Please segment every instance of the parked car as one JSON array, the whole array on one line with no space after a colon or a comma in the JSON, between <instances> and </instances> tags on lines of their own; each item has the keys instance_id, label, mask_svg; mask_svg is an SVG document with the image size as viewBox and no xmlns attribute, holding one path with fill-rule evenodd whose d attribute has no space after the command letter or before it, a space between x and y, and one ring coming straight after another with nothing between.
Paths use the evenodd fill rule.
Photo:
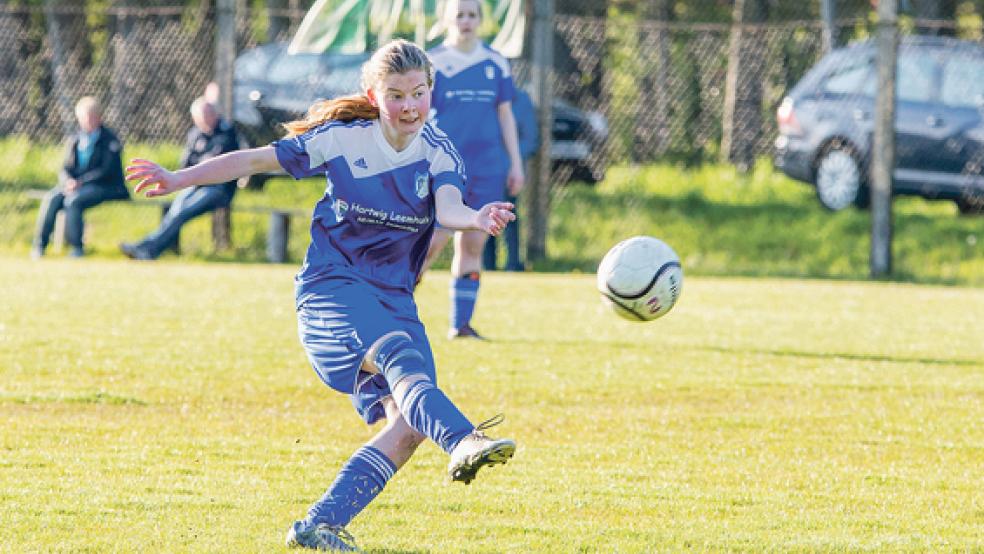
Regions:
<instances>
[{"instance_id":1,"label":"parked car","mask_svg":"<svg viewBox=\"0 0 984 554\"><path fill-rule=\"evenodd\" d=\"M234 121L245 141L251 145L267 144L283 135L281 124L299 118L315 101L353 93L359 79L361 66L368 58L367 54L322 53L289 53L287 42L267 44L244 52L236 59L234 90ZM604 178L604 159L601 154L608 132L607 121L601 113L583 111L563 100L554 101L553 112L551 157L556 166L570 165L572 178L593 183ZM260 176L252 180L254 187L269 176Z\"/></svg>"},{"instance_id":2,"label":"parked car","mask_svg":"<svg viewBox=\"0 0 984 554\"><path fill-rule=\"evenodd\" d=\"M961 212L977 212L984 206L984 71L984 45L949 38L913 36L901 40L897 65L896 142L893 193L956 201ZM877 81L875 40L869 40L832 51L815 65L791 90L776 112L780 134L776 140L775 166L793 178L814 185L821 204L831 210L840 210L852 204L865 208L868 203L868 180L873 134Z\"/></svg>"}]
</instances>

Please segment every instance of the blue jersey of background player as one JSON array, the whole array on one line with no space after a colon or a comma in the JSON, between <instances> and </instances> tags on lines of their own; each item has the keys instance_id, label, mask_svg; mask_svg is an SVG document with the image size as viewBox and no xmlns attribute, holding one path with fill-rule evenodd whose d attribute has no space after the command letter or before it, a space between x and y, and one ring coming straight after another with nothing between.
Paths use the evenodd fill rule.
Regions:
<instances>
[{"instance_id":1,"label":"blue jersey of background player","mask_svg":"<svg viewBox=\"0 0 984 554\"><path fill-rule=\"evenodd\" d=\"M482 19L480 0L449 0L445 20L449 32L444 43L429 52L436 70L433 109L437 125L446 132L462 155L468 174L464 198L465 203L475 209L487 202L504 200L507 192L515 197L524 185L523 163L519 150L515 119L511 107L514 91L508 63L503 56L480 41L476 34ZM449 337L479 337L470 324L478 294L482 252L488 235L479 231L464 231L454 242L454 255L452 259L451 305ZM431 264L452 236L449 229L438 229L433 237L425 268Z\"/></svg>"},{"instance_id":2,"label":"blue jersey of background player","mask_svg":"<svg viewBox=\"0 0 984 554\"><path fill-rule=\"evenodd\" d=\"M430 438L451 456L448 471L452 479L468 483L482 466L505 462L515 451L514 441L489 439L481 431L499 420L474 426L437 386L433 358L411 294L436 221L450 229L473 229L496 235L513 217L508 203L492 202L474 210L462 203L463 165L448 138L427 122L433 71L425 53L410 42L395 41L380 48L362 69L362 94L312 105L305 119L287 124L289 136L269 146L225 154L174 174L147 160L134 160L127 169L129 178L140 180L134 190L157 196L192 186L224 182L251 174L282 168L296 178L323 174L328 179L325 194L315 207L311 227L312 241L296 283L299 336L314 370L327 385L347 395L368 424L385 417L387 425L348 460L324 495L288 530L287 545L350 552L356 547L344 528L381 490L425 438Z\"/></svg>"}]
</instances>

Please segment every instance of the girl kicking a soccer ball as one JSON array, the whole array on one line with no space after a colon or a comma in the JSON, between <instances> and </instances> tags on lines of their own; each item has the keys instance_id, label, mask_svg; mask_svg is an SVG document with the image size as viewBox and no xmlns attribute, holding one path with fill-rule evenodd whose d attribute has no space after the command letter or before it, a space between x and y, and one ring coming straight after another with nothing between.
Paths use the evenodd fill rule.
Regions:
<instances>
[{"instance_id":1,"label":"girl kicking a soccer ball","mask_svg":"<svg viewBox=\"0 0 984 554\"><path fill-rule=\"evenodd\" d=\"M427 437L450 455L448 471L452 480L469 483L481 467L506 462L516 451L513 440L492 440L481 431L502 420L499 417L475 427L437 386L434 359L412 295L436 222L448 229L479 231L497 236L514 217L510 203L490 202L474 211L462 202L464 171L461 159L447 136L428 121L434 72L424 51L402 39L381 47L362 68L362 94L316 103L302 120L287 124L288 136L270 145L223 155L173 173L150 161L135 158L127 169L128 179L138 181L134 191L157 197L193 186L227 182L251 174L283 169L296 178L326 175L326 195L315 205L311 227L312 241L295 283L299 336L315 372L330 387L348 395L359 414L369 425L385 417L385 427L350 457L324 495L288 530L287 545L338 551L358 550L344 527L373 499Z\"/></svg>"}]
</instances>

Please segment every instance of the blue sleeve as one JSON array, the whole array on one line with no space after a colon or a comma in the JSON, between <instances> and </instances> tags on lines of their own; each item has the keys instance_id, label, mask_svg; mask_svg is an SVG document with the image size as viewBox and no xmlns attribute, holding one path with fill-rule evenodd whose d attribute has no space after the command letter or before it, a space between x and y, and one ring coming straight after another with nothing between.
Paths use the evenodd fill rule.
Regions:
<instances>
[{"instance_id":1,"label":"blue sleeve","mask_svg":"<svg viewBox=\"0 0 984 554\"><path fill-rule=\"evenodd\" d=\"M432 188L433 188L435 193L442 185L450 185L459 190L463 199L465 196L465 188L463 176L459 173L452 171L447 171L434 176Z\"/></svg>"},{"instance_id":2,"label":"blue sleeve","mask_svg":"<svg viewBox=\"0 0 984 554\"><path fill-rule=\"evenodd\" d=\"M324 174L325 170L323 163L313 166L311 157L308 151L308 143L303 135L289 137L270 143L274 147L278 161L285 171L296 179Z\"/></svg>"},{"instance_id":3,"label":"blue sleeve","mask_svg":"<svg viewBox=\"0 0 984 554\"><path fill-rule=\"evenodd\" d=\"M512 108L516 124L519 143L520 154L523 159L527 159L533 156L536 152L539 146L539 127L536 113L529 96L525 91L517 89L515 98L512 103Z\"/></svg>"},{"instance_id":4,"label":"blue sleeve","mask_svg":"<svg viewBox=\"0 0 984 554\"><path fill-rule=\"evenodd\" d=\"M453 144L443 132L428 124L421 133L424 139L431 147L433 152L429 155L430 165L429 171L432 176L432 193L436 191L442 185L449 184L458 188L464 197L465 171L464 162Z\"/></svg>"}]
</instances>

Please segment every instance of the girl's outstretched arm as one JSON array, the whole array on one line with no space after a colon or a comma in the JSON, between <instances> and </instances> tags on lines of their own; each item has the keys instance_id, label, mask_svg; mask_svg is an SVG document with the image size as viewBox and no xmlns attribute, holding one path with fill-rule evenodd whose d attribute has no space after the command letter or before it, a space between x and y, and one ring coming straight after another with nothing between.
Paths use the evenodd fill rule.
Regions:
<instances>
[{"instance_id":1,"label":"girl's outstretched arm","mask_svg":"<svg viewBox=\"0 0 984 554\"><path fill-rule=\"evenodd\" d=\"M506 202L493 202L485 205L477 211L472 209L463 203L460 190L450 184L438 187L435 194L436 212L436 217L441 226L453 230L479 230L496 237L510 221L515 220L515 216L512 212L513 204Z\"/></svg>"},{"instance_id":2,"label":"girl's outstretched arm","mask_svg":"<svg viewBox=\"0 0 984 554\"><path fill-rule=\"evenodd\" d=\"M235 151L209 159L197 165L174 172L166 170L156 163L143 159L132 159L126 170L126 179L139 181L134 189L135 194L146 190L146 196L150 197L166 195L191 186L219 184L257 173L272 172L281 168L273 147L266 146L251 149Z\"/></svg>"}]
</instances>

